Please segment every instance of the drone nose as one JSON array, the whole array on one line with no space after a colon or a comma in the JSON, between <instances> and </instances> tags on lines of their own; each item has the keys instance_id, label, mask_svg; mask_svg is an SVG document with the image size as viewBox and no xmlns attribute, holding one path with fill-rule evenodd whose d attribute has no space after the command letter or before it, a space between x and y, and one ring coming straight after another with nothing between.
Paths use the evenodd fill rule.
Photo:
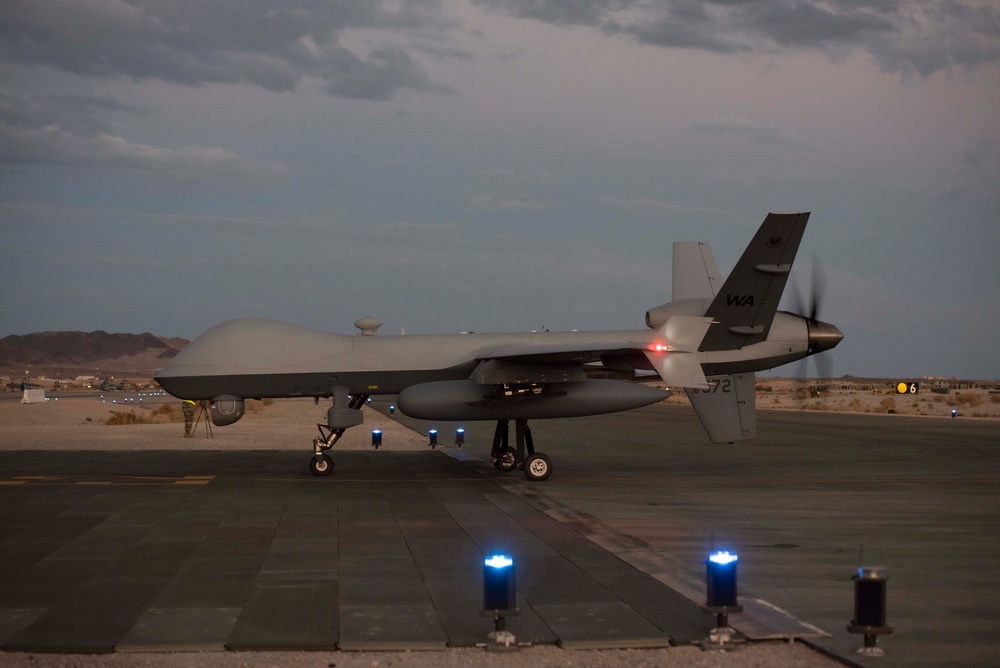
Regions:
<instances>
[{"instance_id":1,"label":"drone nose","mask_svg":"<svg viewBox=\"0 0 1000 668\"><path fill-rule=\"evenodd\" d=\"M844 337L843 333L834 325L824 322L816 320L808 320L808 327L809 354L816 354L836 347Z\"/></svg>"}]
</instances>

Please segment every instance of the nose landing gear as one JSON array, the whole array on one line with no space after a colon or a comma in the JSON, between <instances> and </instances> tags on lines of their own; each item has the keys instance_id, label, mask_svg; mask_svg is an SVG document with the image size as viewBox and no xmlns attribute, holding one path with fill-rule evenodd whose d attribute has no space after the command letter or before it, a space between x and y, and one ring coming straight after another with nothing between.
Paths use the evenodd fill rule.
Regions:
<instances>
[{"instance_id":1,"label":"nose landing gear","mask_svg":"<svg viewBox=\"0 0 1000 668\"><path fill-rule=\"evenodd\" d=\"M327 453L343 435L349 427L361 423L362 419L360 412L356 415L342 412L343 403L349 408L359 412L367 401L368 395L347 395L346 389L338 387L333 390L334 407L328 413L328 425L316 424L321 437L313 439L314 455L309 464L310 471L317 476L329 476L335 468L332 457Z\"/></svg>"}]
</instances>

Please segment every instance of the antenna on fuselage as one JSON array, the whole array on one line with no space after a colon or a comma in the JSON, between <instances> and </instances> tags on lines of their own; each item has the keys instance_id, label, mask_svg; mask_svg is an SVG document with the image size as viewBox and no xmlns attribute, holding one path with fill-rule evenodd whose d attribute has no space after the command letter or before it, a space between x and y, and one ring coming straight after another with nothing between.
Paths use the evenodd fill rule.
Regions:
<instances>
[{"instance_id":1,"label":"antenna on fuselage","mask_svg":"<svg viewBox=\"0 0 1000 668\"><path fill-rule=\"evenodd\" d=\"M370 316L365 316L354 323L355 327L359 329L361 336L374 336L383 324L382 322Z\"/></svg>"}]
</instances>

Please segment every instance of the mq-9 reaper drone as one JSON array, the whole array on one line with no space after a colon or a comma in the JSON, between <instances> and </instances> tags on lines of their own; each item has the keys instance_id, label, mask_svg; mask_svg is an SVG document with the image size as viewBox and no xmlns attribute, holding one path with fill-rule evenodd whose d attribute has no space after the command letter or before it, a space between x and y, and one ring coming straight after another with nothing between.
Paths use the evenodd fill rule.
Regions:
<instances>
[{"instance_id":1,"label":"mq-9 reaper drone","mask_svg":"<svg viewBox=\"0 0 1000 668\"><path fill-rule=\"evenodd\" d=\"M333 334L271 320L241 319L224 322L203 333L155 375L162 388L180 399L211 400L211 419L218 427L233 423L243 415L245 398L332 397L325 426L320 424L310 468L315 475L329 475L335 466L328 452L348 428L363 423L362 407L370 395L397 394L399 411L414 418L451 421L496 420L491 460L498 470L522 469L528 480L544 480L553 472L550 458L534 449L528 419L573 417L623 411L663 401L677 388L684 388L713 443L744 441L756 436L754 373L832 349L844 336L835 326L817 320L815 303L807 316L777 310L810 213L770 213L725 281L707 244L678 241L673 248L672 301L648 310L645 316L647 328L638 330L375 336L379 323L370 318L358 321L362 336ZM596 368L617 373L628 378L591 378L587 372ZM655 371L668 388L663 390L640 382ZM515 421L515 447L509 447L509 423Z\"/></svg>"}]
</instances>

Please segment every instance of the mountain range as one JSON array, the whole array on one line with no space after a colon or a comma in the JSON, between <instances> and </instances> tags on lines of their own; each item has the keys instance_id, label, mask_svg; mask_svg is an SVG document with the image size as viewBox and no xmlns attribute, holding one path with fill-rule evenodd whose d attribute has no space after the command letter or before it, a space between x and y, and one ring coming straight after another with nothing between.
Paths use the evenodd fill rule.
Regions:
<instances>
[{"instance_id":1,"label":"mountain range","mask_svg":"<svg viewBox=\"0 0 1000 668\"><path fill-rule=\"evenodd\" d=\"M186 339L158 337L150 333L139 334L73 331L69 332L42 332L23 335L11 335L0 339L0 368L29 366L37 369L46 367L155 369L164 365L189 343Z\"/></svg>"}]
</instances>

